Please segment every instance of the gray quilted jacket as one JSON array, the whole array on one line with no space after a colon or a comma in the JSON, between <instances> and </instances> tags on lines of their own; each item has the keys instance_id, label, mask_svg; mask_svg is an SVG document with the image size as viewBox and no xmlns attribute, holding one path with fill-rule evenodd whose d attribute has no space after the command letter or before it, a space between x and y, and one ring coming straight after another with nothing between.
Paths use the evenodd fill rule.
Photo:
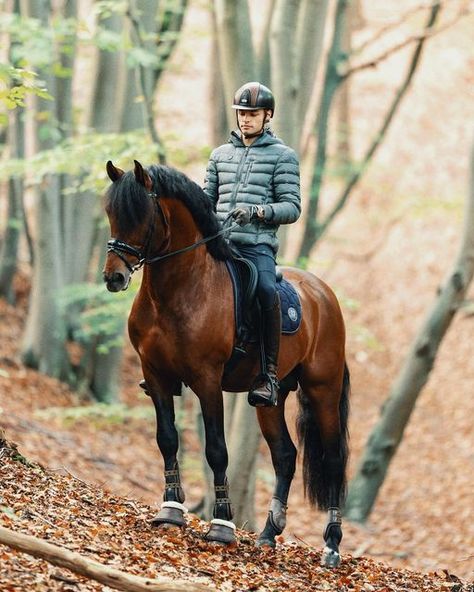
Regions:
<instances>
[{"instance_id":1,"label":"gray quilted jacket","mask_svg":"<svg viewBox=\"0 0 474 592\"><path fill-rule=\"evenodd\" d=\"M224 222L228 214L235 208L256 205L263 205L265 210L265 220L256 220L245 226L237 228L230 233L230 240L237 244L246 245L269 244L276 254L278 247L277 231L280 224L290 224L297 220L301 212L299 178L299 163L295 152L267 130L249 146L245 146L237 132L232 132L228 143L215 149L211 154L207 169L204 190L213 203L220 221Z\"/></svg>"}]
</instances>

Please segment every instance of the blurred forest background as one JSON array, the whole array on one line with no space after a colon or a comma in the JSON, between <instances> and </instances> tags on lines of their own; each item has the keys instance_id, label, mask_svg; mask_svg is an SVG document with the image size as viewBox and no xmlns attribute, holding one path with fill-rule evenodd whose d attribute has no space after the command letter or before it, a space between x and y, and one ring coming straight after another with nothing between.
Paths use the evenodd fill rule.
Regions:
<instances>
[{"instance_id":1,"label":"blurred forest background","mask_svg":"<svg viewBox=\"0 0 474 592\"><path fill-rule=\"evenodd\" d=\"M351 475L361 476L365 446L388 396L409 392L400 403L406 418L385 456L376 505L353 503L341 550L427 571L446 567L464 577L472 576L473 443L472 438L474 359L472 352L473 319L472 252L469 167L472 138L474 62L472 5L462 0L422 3L412 0L372 3L361 0L251 0L83 1L3 0L0 4L0 137L2 156L0 180L0 425L27 457L103 484L116 492L158 503L162 488L160 461L155 442L152 406L138 388L140 366L125 337L126 317L140 278L123 294L108 294L100 281L108 231L100 199L107 184L105 161L110 160L128 170L135 157L144 163L163 162L182 170L202 185L209 150L225 140L234 122L229 106L236 87L255 78L270 86L276 95L275 132L298 151L301 160L304 216L282 239L280 262L306 267L335 288L347 322L347 355L352 374ZM250 525L263 524L273 480L267 449L261 442L245 397L228 400L231 477L253 476L241 508ZM184 393L179 405L185 484L189 506L206 511L202 462L192 394ZM324 517L307 511L298 473L290 499L286 535L319 546ZM411 351L421 351L416 337L421 326L429 326L437 310L443 318L442 328L431 333L428 359L405 391L400 387ZM436 296L445 296L453 268L464 274L461 288L440 313ZM461 243L471 249L468 257L458 257ZM242 437L251 452L242 462Z\"/></svg>"}]
</instances>

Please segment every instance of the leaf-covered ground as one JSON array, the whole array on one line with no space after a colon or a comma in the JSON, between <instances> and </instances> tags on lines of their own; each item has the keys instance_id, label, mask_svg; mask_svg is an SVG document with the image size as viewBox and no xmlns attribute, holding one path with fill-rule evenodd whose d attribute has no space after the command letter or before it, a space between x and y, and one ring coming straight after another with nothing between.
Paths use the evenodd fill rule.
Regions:
<instances>
[{"instance_id":1,"label":"leaf-covered ground","mask_svg":"<svg viewBox=\"0 0 474 592\"><path fill-rule=\"evenodd\" d=\"M322 572L318 565L325 515L309 509L302 494L301 471L298 467L289 501L288 525L276 554L254 550L245 532L237 550L205 549L196 534L206 526L196 524L183 535L159 535L146 525L162 493L162 464L156 448L151 405L136 386L140 377L136 358L128 350L120 382L122 407L113 413L67 413L65 409L85 403L63 385L24 367L19 360L28 284L19 283L15 308L0 301L0 423L23 455L48 467L46 473L14 463L5 453L0 460L2 477L9 476L8 487L0 489L4 505L18 503L18 521L1 512L2 523L40 536L65 537L56 541L106 561L108 550L121 567L152 575L155 565L148 559L143 569L133 551L143 545L154 556L161 550L175 558L173 548L191 546L187 564L198 565L193 554L198 547L206 570L215 570L221 557L252 569L266 584L283 556L298 566L300 577L309 572L319 578L311 589L309 578L299 589L355 590L343 579L349 575L362 590L392 590L396 580L400 590L456 590L460 585L453 573L462 578L469 592L474 572L474 504L473 421L474 414L473 285L465 309L458 312L441 347L430 379L422 392L366 527L344 522L343 563L338 573ZM468 181L467 166L473 130L465 123L472 118L473 56L472 19L428 41L419 71L386 138L362 183L315 252L310 269L335 288L343 304L348 336L347 354L352 377L351 450L349 473L353 474L365 442L396 377L410 343L450 266L458 248L463 203ZM205 3L191 3L192 14L159 97L157 111L163 131L176 135L176 121L179 125L179 142L184 155L204 145L208 136L207 97L209 36L202 33L210 27ZM406 67L406 53L402 52L377 69L362 73L351 81L352 142L356 159L364 154L376 122L380 122ZM0 547L0 590L27 592L34 590L87 590L92 585L63 582L60 570ZM183 470L188 506L198 501L202 492L202 469L192 421L183 427L186 449ZM383 3L363 2L368 25L358 43L415 3L405 0L388 0ZM256 514L258 525L263 525L272 489L271 465L266 447L262 445L258 466ZM58 511L45 503L50 488L64 493ZM186 172L202 183L204 162L189 163ZM79 517L68 528L56 529L56 520L65 523L76 510ZM298 590L294 581L273 586L272 590ZM128 513L116 517L113 500ZM333 193L329 183L324 192L324 203ZM290 400L289 418L292 426L295 412ZM178 569L170 559L163 569ZM44 574L44 584L31 583ZM430 574L425 577L399 568ZM65 410L52 414L51 407Z\"/></svg>"},{"instance_id":2,"label":"leaf-covered ground","mask_svg":"<svg viewBox=\"0 0 474 592\"><path fill-rule=\"evenodd\" d=\"M149 577L167 576L212 585L220 591L289 591L336 590L340 592L467 591L474 589L447 572L425 575L402 569L396 569L369 559L346 556L339 570L329 570L319 566L320 550L301 544L280 542L275 550L255 548L255 537L244 531L238 531L238 543L231 548L212 545L202 540L207 525L190 514L186 529L161 530L150 528L148 521L155 510L133 499L115 496L70 474L60 474L29 462L13 447L5 444L0 450L0 485L1 524L11 529L38 537L106 564L134 574ZM105 590L102 585L0 545L0 590L5 592L48 591L80 591Z\"/></svg>"}]
</instances>

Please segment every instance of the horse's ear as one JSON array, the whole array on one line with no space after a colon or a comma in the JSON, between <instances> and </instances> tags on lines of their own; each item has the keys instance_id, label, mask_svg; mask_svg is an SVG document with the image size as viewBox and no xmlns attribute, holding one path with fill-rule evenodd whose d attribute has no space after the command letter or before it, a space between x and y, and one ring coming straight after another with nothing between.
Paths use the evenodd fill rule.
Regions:
<instances>
[{"instance_id":1,"label":"horse's ear","mask_svg":"<svg viewBox=\"0 0 474 592\"><path fill-rule=\"evenodd\" d=\"M120 178L121 178L124 173L124 171L123 170L118 168L113 165L112 161L109 160L106 165L106 167L107 173L111 181L114 182Z\"/></svg>"},{"instance_id":2,"label":"horse's ear","mask_svg":"<svg viewBox=\"0 0 474 592\"><path fill-rule=\"evenodd\" d=\"M152 191L152 181L146 170L142 167L141 163L134 159L135 166L134 171L135 178L137 182L145 187L148 191Z\"/></svg>"}]
</instances>

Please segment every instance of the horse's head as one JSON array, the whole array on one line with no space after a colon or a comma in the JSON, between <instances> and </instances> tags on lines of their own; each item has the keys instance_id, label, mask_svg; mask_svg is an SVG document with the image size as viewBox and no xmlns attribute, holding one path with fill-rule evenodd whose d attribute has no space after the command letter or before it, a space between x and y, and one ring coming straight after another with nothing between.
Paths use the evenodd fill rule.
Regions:
<instances>
[{"instance_id":1,"label":"horse's head","mask_svg":"<svg viewBox=\"0 0 474 592\"><path fill-rule=\"evenodd\" d=\"M108 161L106 167L108 175L112 183L107 192L105 209L109 220L112 238L108 242L107 255L103 272L103 278L108 290L114 292L127 289L133 272L141 267L149 256L151 251L156 249L157 213L160 209L156 195L153 191L153 183L151 177L138 161L135 161L135 169L126 173ZM167 238L163 235L162 239Z\"/></svg>"}]
</instances>

